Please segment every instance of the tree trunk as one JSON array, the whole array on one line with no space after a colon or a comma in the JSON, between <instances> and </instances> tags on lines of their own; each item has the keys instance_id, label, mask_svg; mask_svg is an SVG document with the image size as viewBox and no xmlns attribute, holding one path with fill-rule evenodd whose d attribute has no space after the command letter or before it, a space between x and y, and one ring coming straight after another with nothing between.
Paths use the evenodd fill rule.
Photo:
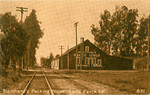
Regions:
<instances>
[{"instance_id":1,"label":"tree trunk","mask_svg":"<svg viewBox=\"0 0 150 95\"><path fill-rule=\"evenodd\" d=\"M5 71L8 67L10 59L8 58L7 57L6 62L4 65L5 65Z\"/></svg>"},{"instance_id":2,"label":"tree trunk","mask_svg":"<svg viewBox=\"0 0 150 95\"><path fill-rule=\"evenodd\" d=\"M129 56L130 55L129 51L130 51L129 47L127 47L126 52L126 56Z\"/></svg>"},{"instance_id":3,"label":"tree trunk","mask_svg":"<svg viewBox=\"0 0 150 95\"><path fill-rule=\"evenodd\" d=\"M27 58L27 63L26 67L28 68L26 68L28 71L29 62L30 64L30 58L28 53Z\"/></svg>"},{"instance_id":4,"label":"tree trunk","mask_svg":"<svg viewBox=\"0 0 150 95\"><path fill-rule=\"evenodd\" d=\"M26 59L26 55L24 55L23 58L23 64L22 69L25 69Z\"/></svg>"},{"instance_id":5,"label":"tree trunk","mask_svg":"<svg viewBox=\"0 0 150 95\"><path fill-rule=\"evenodd\" d=\"M111 46L111 42L110 40L108 45L109 49L109 54L110 56Z\"/></svg>"},{"instance_id":6,"label":"tree trunk","mask_svg":"<svg viewBox=\"0 0 150 95\"><path fill-rule=\"evenodd\" d=\"M16 69L16 59L14 57L12 60L12 65L13 73L16 75L17 74Z\"/></svg>"},{"instance_id":7,"label":"tree trunk","mask_svg":"<svg viewBox=\"0 0 150 95\"><path fill-rule=\"evenodd\" d=\"M143 58L144 55L143 48L142 51L141 55Z\"/></svg>"},{"instance_id":8,"label":"tree trunk","mask_svg":"<svg viewBox=\"0 0 150 95\"><path fill-rule=\"evenodd\" d=\"M19 58L19 63L18 61L19 65L19 71L22 71L22 58L23 57Z\"/></svg>"},{"instance_id":9,"label":"tree trunk","mask_svg":"<svg viewBox=\"0 0 150 95\"><path fill-rule=\"evenodd\" d=\"M24 55L21 59L21 67L23 71L24 68Z\"/></svg>"},{"instance_id":10,"label":"tree trunk","mask_svg":"<svg viewBox=\"0 0 150 95\"><path fill-rule=\"evenodd\" d=\"M2 69L2 74L3 76L7 76L7 70L9 63L9 59L5 59L5 62L3 59L3 63L0 65L2 66L1 71Z\"/></svg>"}]
</instances>

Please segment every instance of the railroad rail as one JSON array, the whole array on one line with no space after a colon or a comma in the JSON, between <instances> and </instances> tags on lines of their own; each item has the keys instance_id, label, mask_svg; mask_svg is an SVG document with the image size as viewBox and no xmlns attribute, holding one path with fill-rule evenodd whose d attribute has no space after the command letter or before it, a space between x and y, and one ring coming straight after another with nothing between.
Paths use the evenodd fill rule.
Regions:
<instances>
[{"instance_id":1,"label":"railroad rail","mask_svg":"<svg viewBox=\"0 0 150 95\"><path fill-rule=\"evenodd\" d=\"M33 76L31 78L29 82L28 82L21 95L25 95L29 87L29 86L31 83L36 74L36 71Z\"/></svg>"},{"instance_id":2,"label":"railroad rail","mask_svg":"<svg viewBox=\"0 0 150 95\"><path fill-rule=\"evenodd\" d=\"M45 79L48 85L50 93L52 94L50 95L54 95L54 93L48 80L44 72L45 71L42 71Z\"/></svg>"},{"instance_id":3,"label":"railroad rail","mask_svg":"<svg viewBox=\"0 0 150 95\"><path fill-rule=\"evenodd\" d=\"M29 81L21 94L22 95L26 95L27 93L28 88L29 90L30 85L32 82L37 72L36 71ZM45 80L48 86L49 90L50 94L49 92L50 95L54 95L54 93L48 80L43 70L41 70L43 74Z\"/></svg>"},{"instance_id":4,"label":"railroad rail","mask_svg":"<svg viewBox=\"0 0 150 95\"><path fill-rule=\"evenodd\" d=\"M53 71L55 72L54 73L58 75L64 79L66 79L70 81L70 82L74 84L78 87L79 87L81 91L86 90L90 90L88 91L93 90L89 88L84 85L81 84L77 82L73 79L62 74L58 72ZM40 73L42 72L42 74L44 78L44 80L45 80L48 87L49 93L49 95L55 95L54 91L49 81L49 80L46 75L44 71L45 70L41 70ZM30 85L34 79L35 75L36 77L37 72L36 71L29 81L23 91L21 95L25 95L29 93L26 92L33 87L30 87ZM34 83L34 82L33 81L33 83Z\"/></svg>"}]
</instances>

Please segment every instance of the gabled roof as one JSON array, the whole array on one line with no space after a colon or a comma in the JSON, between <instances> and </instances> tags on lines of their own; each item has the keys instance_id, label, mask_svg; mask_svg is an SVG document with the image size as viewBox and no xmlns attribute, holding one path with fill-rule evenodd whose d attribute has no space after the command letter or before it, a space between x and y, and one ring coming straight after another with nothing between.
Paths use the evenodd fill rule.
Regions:
<instances>
[{"instance_id":1,"label":"gabled roof","mask_svg":"<svg viewBox=\"0 0 150 95\"><path fill-rule=\"evenodd\" d=\"M134 60L132 58L120 56L110 55L108 56L115 58L119 58L129 60Z\"/></svg>"},{"instance_id":2,"label":"gabled roof","mask_svg":"<svg viewBox=\"0 0 150 95\"><path fill-rule=\"evenodd\" d=\"M108 54L96 46L87 39L87 40L84 41L84 42L77 44L77 48L78 47L83 44L88 42L89 43L93 45L97 48L102 52L106 54L106 55L111 57L124 59L133 60L131 59L119 56L113 56ZM62 57L63 56L67 54L73 50L76 49L76 46L75 46L71 48L62 54ZM60 58L61 56L59 56L59 57L54 59L54 60Z\"/></svg>"},{"instance_id":3,"label":"gabled roof","mask_svg":"<svg viewBox=\"0 0 150 95\"><path fill-rule=\"evenodd\" d=\"M76 46L75 46L71 48L64 53L63 52L62 56L65 55L75 49L76 49ZM77 48L78 47L85 42L89 41L90 42L88 39L86 40L82 43L77 44Z\"/></svg>"},{"instance_id":4,"label":"gabled roof","mask_svg":"<svg viewBox=\"0 0 150 95\"><path fill-rule=\"evenodd\" d=\"M92 43L87 39L88 40L86 40L83 42L78 44L77 47L78 47L84 43L88 42L92 44L100 50L105 53L105 52L100 49ZM64 53L61 55L63 56L67 54L73 50L76 49L76 46L72 47L72 48L68 50ZM61 57L61 56L60 55L60 57Z\"/></svg>"}]
</instances>

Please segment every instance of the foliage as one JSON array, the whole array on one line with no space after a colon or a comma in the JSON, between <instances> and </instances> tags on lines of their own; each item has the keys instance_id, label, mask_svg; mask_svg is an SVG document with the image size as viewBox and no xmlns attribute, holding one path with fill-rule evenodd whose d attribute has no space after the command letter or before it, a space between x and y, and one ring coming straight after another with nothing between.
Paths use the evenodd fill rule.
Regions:
<instances>
[{"instance_id":1,"label":"foliage","mask_svg":"<svg viewBox=\"0 0 150 95\"><path fill-rule=\"evenodd\" d=\"M119 27L121 24L120 30L121 28L121 31L119 31L119 34L121 34L120 40L122 44L119 46L121 46L120 48L120 52L121 56L131 56L133 52L134 46L134 41L135 43L134 37L137 31L137 26L138 26L137 22L138 10L134 9L128 9L128 8L124 6L122 7L117 9L116 13L113 15L116 15L112 18L115 19L119 19L117 25L119 25Z\"/></svg>"},{"instance_id":2,"label":"foliage","mask_svg":"<svg viewBox=\"0 0 150 95\"><path fill-rule=\"evenodd\" d=\"M147 57L142 58L144 57L140 58L138 58L134 60L135 69L139 70L143 70L142 71L147 68Z\"/></svg>"},{"instance_id":3,"label":"foliage","mask_svg":"<svg viewBox=\"0 0 150 95\"><path fill-rule=\"evenodd\" d=\"M57 58L61 55L58 54L54 57Z\"/></svg>"},{"instance_id":4,"label":"foliage","mask_svg":"<svg viewBox=\"0 0 150 95\"><path fill-rule=\"evenodd\" d=\"M50 53L49 61L50 60L51 62L54 58L53 53Z\"/></svg>"},{"instance_id":5,"label":"foliage","mask_svg":"<svg viewBox=\"0 0 150 95\"><path fill-rule=\"evenodd\" d=\"M102 49L108 53L110 54L110 48L112 40L112 34L110 30L111 28L111 16L109 11L105 10L104 9L104 13L100 15L101 20L99 22L100 26L100 30L93 25L92 27L93 29L92 30L92 34L94 34L96 42L98 42L101 47L101 49Z\"/></svg>"},{"instance_id":6,"label":"foliage","mask_svg":"<svg viewBox=\"0 0 150 95\"><path fill-rule=\"evenodd\" d=\"M94 25L90 26L92 27L91 31L94 37L95 41L95 42L99 48L100 47L103 50L107 52L108 54L112 54L111 53L115 55L128 56L132 56L136 54L136 53L140 51L140 47L138 44L138 43L142 43L139 40L143 39L144 36L143 37L138 34L144 35L141 33L143 33L144 30L141 30L141 28L138 29L138 19L137 21L138 14L138 10L136 9L129 9L125 6L120 6L122 7L116 6L116 10L111 16L110 13L108 10L106 10L100 15L100 19L99 23L100 27L99 28ZM142 42L144 44L143 46L143 50L146 50L145 45L146 44ZM141 24L140 27L142 26Z\"/></svg>"},{"instance_id":7,"label":"foliage","mask_svg":"<svg viewBox=\"0 0 150 95\"><path fill-rule=\"evenodd\" d=\"M35 59L36 50L38 47L39 43L39 39L42 38L43 34L43 33L40 27L39 23L41 23L37 20L36 11L34 10L33 9L29 16L26 17L24 24L24 30L28 32L27 33L29 37L29 44L28 42L29 46L29 50L30 56L29 54L30 58L30 64L28 65L33 66L36 62L36 57Z\"/></svg>"},{"instance_id":8,"label":"foliage","mask_svg":"<svg viewBox=\"0 0 150 95\"><path fill-rule=\"evenodd\" d=\"M140 19L140 23L138 31L136 41L138 42L135 44L136 46L137 55L145 56L146 54L147 49L148 51L147 42L148 34L147 36L148 32L148 19L150 23L150 15L147 17L143 17Z\"/></svg>"},{"instance_id":9,"label":"foliage","mask_svg":"<svg viewBox=\"0 0 150 95\"><path fill-rule=\"evenodd\" d=\"M28 41L27 34L23 29L22 24L18 22L15 16L12 16L10 12L9 12L5 13L5 14L1 16L0 21L1 21L0 23L1 31L4 35L4 37L2 39L1 46L3 54L2 57L3 58L2 61L2 65L6 65L5 66L6 69L8 65L11 58L13 61L13 65L15 65L17 60L24 55L27 49L26 46Z\"/></svg>"},{"instance_id":10,"label":"foliage","mask_svg":"<svg viewBox=\"0 0 150 95\"><path fill-rule=\"evenodd\" d=\"M54 59L53 53L50 53L50 56L48 58L42 57L41 58L41 65L46 68L51 68L51 63Z\"/></svg>"},{"instance_id":11,"label":"foliage","mask_svg":"<svg viewBox=\"0 0 150 95\"><path fill-rule=\"evenodd\" d=\"M48 68L49 62L48 58L42 57L40 58L42 59L40 59L42 67Z\"/></svg>"}]
</instances>

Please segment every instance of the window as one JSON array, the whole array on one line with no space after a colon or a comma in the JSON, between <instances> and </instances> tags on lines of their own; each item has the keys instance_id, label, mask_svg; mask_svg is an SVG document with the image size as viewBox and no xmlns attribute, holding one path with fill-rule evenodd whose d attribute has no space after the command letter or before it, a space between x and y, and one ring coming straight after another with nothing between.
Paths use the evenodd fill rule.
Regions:
<instances>
[{"instance_id":1,"label":"window","mask_svg":"<svg viewBox=\"0 0 150 95\"><path fill-rule=\"evenodd\" d=\"M77 64L80 65L80 57L77 57Z\"/></svg>"},{"instance_id":2,"label":"window","mask_svg":"<svg viewBox=\"0 0 150 95\"><path fill-rule=\"evenodd\" d=\"M88 57L85 57L85 63L87 66L88 62Z\"/></svg>"},{"instance_id":3,"label":"window","mask_svg":"<svg viewBox=\"0 0 150 95\"><path fill-rule=\"evenodd\" d=\"M93 64L96 64L96 58L93 58Z\"/></svg>"},{"instance_id":4,"label":"window","mask_svg":"<svg viewBox=\"0 0 150 95\"><path fill-rule=\"evenodd\" d=\"M98 59L97 61L97 65L100 67L102 67L102 63L101 59Z\"/></svg>"},{"instance_id":5,"label":"window","mask_svg":"<svg viewBox=\"0 0 150 95\"><path fill-rule=\"evenodd\" d=\"M87 58L89 59L88 63L88 67L89 65L91 68L92 64L92 58Z\"/></svg>"},{"instance_id":6,"label":"window","mask_svg":"<svg viewBox=\"0 0 150 95\"><path fill-rule=\"evenodd\" d=\"M85 46L85 51L88 52L89 52L89 46Z\"/></svg>"}]
</instances>

